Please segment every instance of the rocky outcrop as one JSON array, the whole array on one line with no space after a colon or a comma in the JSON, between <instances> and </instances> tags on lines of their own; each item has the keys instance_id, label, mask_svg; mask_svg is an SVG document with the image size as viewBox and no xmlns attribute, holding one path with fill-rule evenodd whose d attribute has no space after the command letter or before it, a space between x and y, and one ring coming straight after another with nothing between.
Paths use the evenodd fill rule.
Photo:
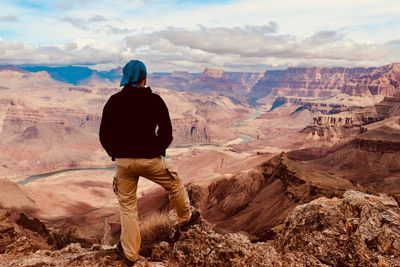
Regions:
<instances>
[{"instance_id":1,"label":"rocky outcrop","mask_svg":"<svg viewBox=\"0 0 400 267\"><path fill-rule=\"evenodd\" d=\"M399 157L400 155L400 142L385 140L373 140L365 138L356 138L350 143L354 148L369 152L378 153L399 153Z\"/></svg>"},{"instance_id":2,"label":"rocky outcrop","mask_svg":"<svg viewBox=\"0 0 400 267\"><path fill-rule=\"evenodd\" d=\"M319 101L314 99L300 98L295 98L291 97L288 101L294 104L299 106L298 110L305 109L307 109L313 112L319 112L323 114L334 114L339 113L347 109L349 107L345 105L340 103L324 103L323 101L319 102Z\"/></svg>"},{"instance_id":3,"label":"rocky outcrop","mask_svg":"<svg viewBox=\"0 0 400 267\"><path fill-rule=\"evenodd\" d=\"M400 208L393 198L386 196L374 196L354 191L348 191L340 198L319 198L307 204L297 206L286 218L276 240L252 244L245 235L235 233L227 234L218 233L206 223L196 227L184 234L172 247L162 243L152 254L160 259L160 255L170 255L169 263L194 266L246 266L250 265L261 266L319 266L323 265L336 266L398 266L400 258L400 226L398 222L400 218Z\"/></svg>"},{"instance_id":4,"label":"rocky outcrop","mask_svg":"<svg viewBox=\"0 0 400 267\"><path fill-rule=\"evenodd\" d=\"M390 96L400 91L400 63L396 63L375 68L344 68L340 67L328 68L309 67L299 68L289 68L286 70L276 70L266 71L264 77L257 82L251 91L250 96L253 98L260 98L268 95L277 96L325 97L329 97L340 93L344 93L350 95L375 95Z\"/></svg>"},{"instance_id":5,"label":"rocky outcrop","mask_svg":"<svg viewBox=\"0 0 400 267\"><path fill-rule=\"evenodd\" d=\"M186 232L182 232L177 240L163 241L155 244L150 255L146 258L141 257L135 266L400 266L400 208L394 198L384 195L376 196L354 191L348 191L340 198L318 198L306 204L300 205L293 209L276 232L274 239L264 242L252 243L247 235L240 233L228 233L203 220L201 224L194 226ZM117 258L113 247L93 244L90 248L84 248L77 243L73 243L60 250L39 250L34 253L4 254L0 256L0 266L123 266L121 261Z\"/></svg>"},{"instance_id":6,"label":"rocky outcrop","mask_svg":"<svg viewBox=\"0 0 400 267\"><path fill-rule=\"evenodd\" d=\"M306 108L317 112L326 113L313 117L313 124L306 127L302 132L309 134L307 138L309 140L314 140L318 141L323 140L330 142L336 142L342 139L356 136L366 131L369 125L393 116L400 115L395 112L400 109L400 93L397 93L392 96L387 96L379 103L369 107L349 108L343 105L343 106L331 104L332 109L328 112L324 112L321 105L314 106L315 102L309 103L305 103L300 100L297 103L295 99L289 100L300 105L299 109ZM340 111L343 108L342 112L335 114L330 114L334 110Z\"/></svg>"},{"instance_id":7,"label":"rocky outcrop","mask_svg":"<svg viewBox=\"0 0 400 267\"><path fill-rule=\"evenodd\" d=\"M333 144L338 142L344 139L349 138L355 136L361 132L361 128L357 127L349 126L350 127L331 125L322 125L324 126L314 124L305 128L302 132L308 133L306 140L308 141L325 142Z\"/></svg>"},{"instance_id":8,"label":"rocky outcrop","mask_svg":"<svg viewBox=\"0 0 400 267\"><path fill-rule=\"evenodd\" d=\"M284 254L286 259L296 259L304 264L311 262L333 266L399 266L400 258L400 210L398 204L393 198L386 196L375 196L353 191L349 191L344 194L342 199L333 199L321 198L295 208L285 220L283 229L276 243L281 247L277 250Z\"/></svg>"},{"instance_id":9,"label":"rocky outcrop","mask_svg":"<svg viewBox=\"0 0 400 267\"><path fill-rule=\"evenodd\" d=\"M280 107L283 107L291 105L295 107L294 113L300 112L304 110L307 110L313 113L320 114L329 115L336 114L349 109L349 106L343 104L338 101L334 102L330 101L329 102L323 99L308 98L298 97L292 97L278 96L272 103L272 105L269 111L272 111Z\"/></svg>"},{"instance_id":10,"label":"rocky outcrop","mask_svg":"<svg viewBox=\"0 0 400 267\"><path fill-rule=\"evenodd\" d=\"M398 159L400 156L400 136L399 132L400 126L398 117L394 117L365 126L365 130L355 138L349 140L327 149L321 149L313 155L321 155L309 161L301 160L312 170L323 170L348 180L350 181L362 191L371 192L396 192L400 190L400 174L399 176L400 164ZM300 159L300 154L295 158ZM305 158L309 157L305 154Z\"/></svg>"},{"instance_id":11,"label":"rocky outcrop","mask_svg":"<svg viewBox=\"0 0 400 267\"><path fill-rule=\"evenodd\" d=\"M371 124L363 128L363 133L358 136L350 142L350 146L356 148L369 152L387 154L396 153L400 153L400 117L392 117L374 124Z\"/></svg>"},{"instance_id":12,"label":"rocky outcrop","mask_svg":"<svg viewBox=\"0 0 400 267\"><path fill-rule=\"evenodd\" d=\"M13 254L24 254L33 252L39 249L51 249L51 246L48 241L49 234L44 224L37 219L29 219L25 214L0 208L0 253Z\"/></svg>"},{"instance_id":13,"label":"rocky outcrop","mask_svg":"<svg viewBox=\"0 0 400 267\"><path fill-rule=\"evenodd\" d=\"M152 259L160 261L166 261L168 266L280 266L281 264L279 256L272 245L264 243L259 243L253 244L246 235L239 233L223 233L204 220L201 225L194 227L187 232L183 233L178 241L172 245L164 242L155 247L152 253Z\"/></svg>"},{"instance_id":14,"label":"rocky outcrop","mask_svg":"<svg viewBox=\"0 0 400 267\"><path fill-rule=\"evenodd\" d=\"M362 133L365 129L363 126L382 120L384 118L377 114L371 113L353 112L346 112L337 114L329 115L320 115L313 118L313 124L308 126L301 131L308 134L307 140L321 141L321 140L330 142L334 143L346 138L350 138Z\"/></svg>"},{"instance_id":15,"label":"rocky outcrop","mask_svg":"<svg viewBox=\"0 0 400 267\"><path fill-rule=\"evenodd\" d=\"M190 186L188 190L193 203L203 210L203 217L225 229L236 231L242 230L261 238L272 228L282 223L287 214L297 205L308 202L321 196L340 196L345 190L353 188L351 183L338 177L308 170L302 164L289 159L286 154L282 153L258 167L249 171L239 173L229 178L221 179L207 186Z\"/></svg>"},{"instance_id":16,"label":"rocky outcrop","mask_svg":"<svg viewBox=\"0 0 400 267\"><path fill-rule=\"evenodd\" d=\"M400 110L400 92L395 94L391 97L385 97L382 102L375 105L375 106L377 113L384 117L388 117L398 115L400 115L400 113L396 113L396 111Z\"/></svg>"}]
</instances>

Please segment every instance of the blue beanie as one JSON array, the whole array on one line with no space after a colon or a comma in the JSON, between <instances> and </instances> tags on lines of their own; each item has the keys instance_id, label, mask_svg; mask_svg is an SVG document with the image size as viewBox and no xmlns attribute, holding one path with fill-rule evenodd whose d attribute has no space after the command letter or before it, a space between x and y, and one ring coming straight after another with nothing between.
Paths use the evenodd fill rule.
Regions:
<instances>
[{"instance_id":1,"label":"blue beanie","mask_svg":"<svg viewBox=\"0 0 400 267\"><path fill-rule=\"evenodd\" d=\"M147 72L146 67L144 63L138 60L131 60L124 66L123 71L123 75L121 79L120 86L124 86L128 84L130 84L134 85L139 83L139 82L147 77Z\"/></svg>"}]
</instances>

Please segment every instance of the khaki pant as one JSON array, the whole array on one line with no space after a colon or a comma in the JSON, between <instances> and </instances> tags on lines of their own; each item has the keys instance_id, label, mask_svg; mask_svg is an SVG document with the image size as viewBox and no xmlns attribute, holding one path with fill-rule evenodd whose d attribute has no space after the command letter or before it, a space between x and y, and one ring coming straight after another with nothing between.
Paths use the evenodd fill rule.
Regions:
<instances>
[{"instance_id":1,"label":"khaki pant","mask_svg":"<svg viewBox=\"0 0 400 267\"><path fill-rule=\"evenodd\" d=\"M186 189L183 185L182 181L174 171L168 167L164 158L160 156L152 159L140 158L116 158L116 175L113 183L114 191L118 198L120 204L121 230L121 235L120 240L126 257L133 261L138 258L141 242L141 237L139 228L136 193L139 176L144 177L162 186L168 192L170 201L173 208L177 211L178 217L178 223L182 224L188 221L191 217L190 204Z\"/></svg>"}]
</instances>

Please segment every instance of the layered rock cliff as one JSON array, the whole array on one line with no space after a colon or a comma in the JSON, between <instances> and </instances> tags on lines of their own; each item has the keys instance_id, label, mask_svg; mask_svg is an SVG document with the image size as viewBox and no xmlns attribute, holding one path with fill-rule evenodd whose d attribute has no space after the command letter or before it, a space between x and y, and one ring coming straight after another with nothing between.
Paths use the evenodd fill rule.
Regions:
<instances>
[{"instance_id":1,"label":"layered rock cliff","mask_svg":"<svg viewBox=\"0 0 400 267\"><path fill-rule=\"evenodd\" d=\"M341 93L352 95L375 95L390 96L399 91L399 75L400 63L395 63L384 66L367 68L323 67L294 67L283 70L268 70L264 72L229 72L217 69L207 68L201 73L191 73L183 71L177 71L170 73L151 73L148 78L150 86L171 89L181 91L191 91L201 93L207 93L212 92L240 99L245 99L249 96L255 100L268 95L277 96L327 97ZM86 82L91 79L106 82L116 82L123 76L121 67L107 71L97 71L86 68L69 66L55 68L43 66L24 69L37 72L42 75L47 71L54 79L75 84L82 82ZM6 70L20 70L10 65Z\"/></svg>"},{"instance_id":2,"label":"layered rock cliff","mask_svg":"<svg viewBox=\"0 0 400 267\"><path fill-rule=\"evenodd\" d=\"M395 63L387 65L376 68L371 68L365 73L357 77L350 78L343 87L341 91L347 94L352 95L376 95L391 96L398 92L400 87L400 63Z\"/></svg>"},{"instance_id":3,"label":"layered rock cliff","mask_svg":"<svg viewBox=\"0 0 400 267\"><path fill-rule=\"evenodd\" d=\"M266 71L264 77L255 84L250 93L250 97L257 99L268 95L277 96L325 97L329 97L340 93L344 93L350 95L374 95L391 96L400 90L400 63L395 63L375 68L344 68L340 67L326 68L311 67L297 68L289 68L286 70L276 70Z\"/></svg>"},{"instance_id":4,"label":"layered rock cliff","mask_svg":"<svg viewBox=\"0 0 400 267\"><path fill-rule=\"evenodd\" d=\"M363 132L364 130L363 126L382 120L383 118L373 111L369 112L360 112L355 111L351 112L343 112L338 114L330 115L320 115L313 118L313 124L308 126L301 131L308 134L307 140L321 141L325 141L335 143L343 139L350 138L355 136Z\"/></svg>"},{"instance_id":5,"label":"layered rock cliff","mask_svg":"<svg viewBox=\"0 0 400 267\"><path fill-rule=\"evenodd\" d=\"M329 112L324 114L318 115L313 118L313 124L306 127L302 132L309 133L308 140L324 140L330 142L336 142L345 138L353 137L366 131L368 128L367 126L374 123L400 114L398 112L400 109L400 93L397 93L392 96L387 96L380 102L372 106L362 107L356 107L350 108L343 105L326 105L322 108L334 108ZM316 111L321 112L320 105L315 105L299 101L298 104L300 105L299 109L305 108ZM330 113L337 113L331 111L333 110L338 110L343 109L343 111L336 114L328 114ZM295 100L290 100L295 103Z\"/></svg>"}]
</instances>

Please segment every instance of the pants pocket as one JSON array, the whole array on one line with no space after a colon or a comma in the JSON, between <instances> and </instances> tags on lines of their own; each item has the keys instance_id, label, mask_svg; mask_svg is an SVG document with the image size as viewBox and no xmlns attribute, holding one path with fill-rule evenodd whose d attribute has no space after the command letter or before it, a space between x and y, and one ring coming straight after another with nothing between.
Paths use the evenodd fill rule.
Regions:
<instances>
[{"instance_id":1,"label":"pants pocket","mask_svg":"<svg viewBox=\"0 0 400 267\"><path fill-rule=\"evenodd\" d=\"M118 180L115 176L113 179L113 191L116 196L118 193Z\"/></svg>"}]
</instances>

